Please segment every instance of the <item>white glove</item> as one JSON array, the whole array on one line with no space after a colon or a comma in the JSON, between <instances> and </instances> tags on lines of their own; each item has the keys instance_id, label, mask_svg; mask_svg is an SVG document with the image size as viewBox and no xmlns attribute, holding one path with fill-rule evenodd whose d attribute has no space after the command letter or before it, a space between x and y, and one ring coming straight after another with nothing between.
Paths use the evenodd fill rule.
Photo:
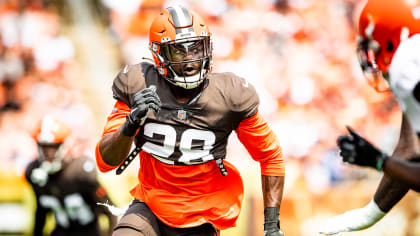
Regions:
<instances>
[{"instance_id":1,"label":"white glove","mask_svg":"<svg viewBox=\"0 0 420 236\"><path fill-rule=\"evenodd\" d=\"M331 235L336 234L340 232L353 231L357 231L365 229L371 226L380 220L386 213L382 212L375 202L372 199L369 204L363 208L351 210L344 213L340 215L330 218L322 227L319 233L327 235Z\"/></svg>"},{"instance_id":2,"label":"white glove","mask_svg":"<svg viewBox=\"0 0 420 236\"><path fill-rule=\"evenodd\" d=\"M41 168L36 168L34 169L33 169L30 177L31 181L36 184L40 186L40 187L44 187L48 181L48 172Z\"/></svg>"}]
</instances>

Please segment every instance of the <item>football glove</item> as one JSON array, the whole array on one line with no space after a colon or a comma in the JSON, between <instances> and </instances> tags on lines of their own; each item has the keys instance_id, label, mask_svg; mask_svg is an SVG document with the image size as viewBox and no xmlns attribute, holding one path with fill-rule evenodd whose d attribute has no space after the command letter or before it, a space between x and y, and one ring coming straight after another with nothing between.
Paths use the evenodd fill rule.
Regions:
<instances>
[{"instance_id":1,"label":"football glove","mask_svg":"<svg viewBox=\"0 0 420 236\"><path fill-rule=\"evenodd\" d=\"M123 125L122 130L122 134L126 136L134 136L137 130L144 122L151 108L157 113L160 111L162 105L160 100L156 92L156 87L152 85L148 88L143 88L145 89L139 91L133 95L133 105L130 114L126 117L126 121Z\"/></svg>"},{"instance_id":2,"label":"football glove","mask_svg":"<svg viewBox=\"0 0 420 236\"><path fill-rule=\"evenodd\" d=\"M279 216L279 208L277 207L266 207L264 210L264 236L284 236L284 235L280 228L280 223L278 218Z\"/></svg>"},{"instance_id":3,"label":"football glove","mask_svg":"<svg viewBox=\"0 0 420 236\"><path fill-rule=\"evenodd\" d=\"M341 232L352 231L357 231L365 229L371 226L380 220L386 213L380 210L376 203L372 200L368 205L362 208L348 211L340 215L333 217L326 222L322 227L319 233L327 235L333 235Z\"/></svg>"},{"instance_id":4,"label":"football glove","mask_svg":"<svg viewBox=\"0 0 420 236\"><path fill-rule=\"evenodd\" d=\"M362 166L372 167L378 170L382 170L383 165L387 157L387 155L379 150L370 143L367 140L360 136L349 127L347 129L351 135L340 136L337 141L339 149L339 153L345 163L346 162Z\"/></svg>"}]
</instances>

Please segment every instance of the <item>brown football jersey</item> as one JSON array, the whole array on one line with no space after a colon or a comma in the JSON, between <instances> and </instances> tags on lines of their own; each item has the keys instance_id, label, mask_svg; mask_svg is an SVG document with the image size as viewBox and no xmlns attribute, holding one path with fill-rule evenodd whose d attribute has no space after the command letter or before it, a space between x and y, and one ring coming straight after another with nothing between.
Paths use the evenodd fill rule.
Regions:
<instances>
[{"instance_id":1,"label":"brown football jersey","mask_svg":"<svg viewBox=\"0 0 420 236\"><path fill-rule=\"evenodd\" d=\"M150 111L146 120L136 137L136 145L156 158L164 162L175 164L197 164L216 159L221 159L225 157L228 137L243 119L249 118L257 112L259 100L254 87L245 80L231 73L212 73L208 75L201 93L186 104L178 103L172 93L166 80L158 75L153 64L145 62L139 64L127 66L118 74L113 83L113 94L115 98L123 102L132 108L133 103L132 98L135 93L151 85L156 86L156 91L162 103L160 113Z\"/></svg>"},{"instance_id":2,"label":"brown football jersey","mask_svg":"<svg viewBox=\"0 0 420 236\"><path fill-rule=\"evenodd\" d=\"M99 235L99 229L97 223L97 202L102 202L101 196L105 195L98 192L101 188L96 178L96 173L95 164L92 160L85 158L79 158L63 163L61 170L54 174L50 174L45 178L46 172L40 173L44 171L41 166L41 162L37 160L30 163L26 170L25 175L26 179L31 185L35 193L37 201L37 213L36 217L45 217L45 213L50 211L54 212L56 224L56 228L54 232L71 232L78 231L90 233L82 235ZM35 232L42 230L43 224L36 226ZM35 219L38 221L44 221L44 219Z\"/></svg>"}]
</instances>

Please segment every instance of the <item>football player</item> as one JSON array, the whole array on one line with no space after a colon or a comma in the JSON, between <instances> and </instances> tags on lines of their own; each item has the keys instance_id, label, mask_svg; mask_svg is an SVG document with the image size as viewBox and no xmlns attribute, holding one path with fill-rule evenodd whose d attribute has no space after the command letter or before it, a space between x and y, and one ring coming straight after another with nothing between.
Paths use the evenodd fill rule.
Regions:
<instances>
[{"instance_id":1,"label":"football player","mask_svg":"<svg viewBox=\"0 0 420 236\"><path fill-rule=\"evenodd\" d=\"M369 0L362 10L359 21L358 53L362 69L369 80L379 90L379 84L387 84L401 108L403 115L399 141L388 164L398 157L409 160L418 155L420 150L419 142L420 128L420 66L420 53L420 4L419 0L408 1L402 0ZM377 189L373 199L366 207L349 211L330 219L320 232L329 235L344 231L356 231L370 227L378 221L406 194L409 189L408 185L402 184L401 179L395 176L395 172L386 171ZM339 146L342 148L343 158L348 158L345 153L344 142ZM358 160L363 157L357 157ZM414 164L406 164L411 166Z\"/></svg>"},{"instance_id":2,"label":"football player","mask_svg":"<svg viewBox=\"0 0 420 236\"><path fill-rule=\"evenodd\" d=\"M114 235L217 235L220 231L234 226L239 214L243 197L243 183L239 172L234 166L225 160L228 138L233 130L255 160L261 163L262 186L264 205L264 233L268 236L279 236L284 234L280 231L279 213L284 181L284 166L281 149L277 138L258 111L259 99L253 86L245 80L231 73L211 73L212 59L212 47L209 28L199 15L181 6L173 6L161 11L151 24L149 38L149 44L155 63L144 62L134 65L128 65L118 74L113 83L113 96L117 100L112 112L108 117L102 138L98 143L96 151L96 159L100 170L105 172L118 168L117 173L121 172L135 156L139 153L140 168L138 172L138 184L130 191L134 199L114 230ZM133 142L137 148L127 157Z\"/></svg>"},{"instance_id":3,"label":"football player","mask_svg":"<svg viewBox=\"0 0 420 236\"><path fill-rule=\"evenodd\" d=\"M109 212L106 208L97 204L100 203L110 202L105 189L101 186L97 180L96 170L94 161L83 157L72 159L63 157L63 143L70 134L70 129L64 124L50 116L45 116L42 120L36 132L35 136L39 149L39 158L30 163L26 169L25 176L35 193L37 206L35 214L35 223L33 235L43 235L43 230L48 212L54 212L56 226L51 235L104 235L99 228L98 219L99 215L104 214L108 217L109 225L108 235L112 234L112 230L117 221L116 217Z\"/></svg>"}]
</instances>

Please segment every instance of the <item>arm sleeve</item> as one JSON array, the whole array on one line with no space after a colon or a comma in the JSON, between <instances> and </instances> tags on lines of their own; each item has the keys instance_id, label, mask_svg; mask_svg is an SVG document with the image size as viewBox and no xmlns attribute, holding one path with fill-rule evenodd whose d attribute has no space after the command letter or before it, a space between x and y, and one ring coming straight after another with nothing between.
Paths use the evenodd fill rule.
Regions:
<instances>
[{"instance_id":1,"label":"arm sleeve","mask_svg":"<svg viewBox=\"0 0 420 236\"><path fill-rule=\"evenodd\" d=\"M123 102L121 101L117 101L113 108L112 112L109 116L108 115L107 122L103 131L102 137L106 135L114 132L120 128L124 123L126 120L126 116L130 113L131 109ZM112 170L116 168L116 166L112 166L105 163L102 157L99 149L99 145L101 141L100 139L96 146L95 153L96 160L97 164L98 167L101 172L107 172Z\"/></svg>"},{"instance_id":2,"label":"arm sleeve","mask_svg":"<svg viewBox=\"0 0 420 236\"><path fill-rule=\"evenodd\" d=\"M33 183L32 182L30 176L32 172L32 171L36 166L35 161L29 164L25 171L25 177L27 181L30 185L31 186L35 196L36 200L35 220L34 224L33 233L34 236L42 236L43 234L43 229L45 224L46 218L46 214L48 213L48 209L42 207L39 201L39 195L36 190Z\"/></svg>"},{"instance_id":3,"label":"arm sleeve","mask_svg":"<svg viewBox=\"0 0 420 236\"><path fill-rule=\"evenodd\" d=\"M34 228L33 235L38 236L42 236L43 234L43 230L45 223L46 219L46 215L48 211L47 209L43 208L40 204L38 200L37 201L37 206L35 214L35 223Z\"/></svg>"},{"instance_id":4,"label":"arm sleeve","mask_svg":"<svg viewBox=\"0 0 420 236\"><path fill-rule=\"evenodd\" d=\"M235 131L240 141L248 151L254 160L260 162L262 175L275 176L284 176L285 174L284 160L283 159L282 150L277 137L260 114L258 112L250 117L241 121L238 127Z\"/></svg>"}]
</instances>

